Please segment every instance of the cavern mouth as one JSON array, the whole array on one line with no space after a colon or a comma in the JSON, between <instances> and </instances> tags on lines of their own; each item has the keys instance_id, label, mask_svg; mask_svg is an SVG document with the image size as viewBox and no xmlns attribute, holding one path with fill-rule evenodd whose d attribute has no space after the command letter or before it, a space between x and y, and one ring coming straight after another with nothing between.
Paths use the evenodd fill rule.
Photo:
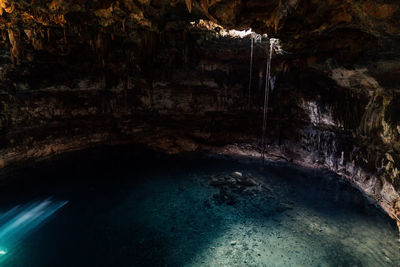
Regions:
<instances>
[{"instance_id":1,"label":"cavern mouth","mask_svg":"<svg viewBox=\"0 0 400 267\"><path fill-rule=\"evenodd\" d=\"M279 266L315 266L319 265L338 266L397 266L400 262L396 231L393 221L368 200L357 190L331 172L298 167L285 163L267 162L264 171L260 171L259 164L243 164L231 159L211 157L207 154L193 153L173 156L136 146L103 146L82 151L63 154L51 159L45 160L14 173L11 182L1 188L0 205L1 214L18 206L27 213L37 206L33 204L50 198L54 205L62 201L63 205L49 207L57 210L34 229L16 227L12 236L7 239L0 239L0 247L8 253L0 255L3 266L222 266L274 265Z\"/></svg>"}]
</instances>

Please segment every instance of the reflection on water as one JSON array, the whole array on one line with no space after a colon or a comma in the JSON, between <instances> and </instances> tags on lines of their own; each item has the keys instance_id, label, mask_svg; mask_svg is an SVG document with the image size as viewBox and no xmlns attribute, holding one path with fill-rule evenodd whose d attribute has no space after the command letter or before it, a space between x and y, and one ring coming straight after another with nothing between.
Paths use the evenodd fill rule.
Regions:
<instances>
[{"instance_id":1,"label":"reflection on water","mask_svg":"<svg viewBox=\"0 0 400 267\"><path fill-rule=\"evenodd\" d=\"M53 214L62 207L67 204L67 201L55 201L49 198L41 201L37 201L23 205L16 206L5 212L0 212L0 262L5 260L6 256L17 254L19 249L21 249L21 245L24 239L40 225Z\"/></svg>"}]
</instances>

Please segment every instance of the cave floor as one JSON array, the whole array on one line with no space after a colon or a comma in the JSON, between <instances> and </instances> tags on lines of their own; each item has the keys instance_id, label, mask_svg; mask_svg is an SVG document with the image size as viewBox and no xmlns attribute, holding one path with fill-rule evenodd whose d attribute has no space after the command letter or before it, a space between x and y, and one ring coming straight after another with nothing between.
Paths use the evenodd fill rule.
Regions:
<instances>
[{"instance_id":1,"label":"cave floor","mask_svg":"<svg viewBox=\"0 0 400 267\"><path fill-rule=\"evenodd\" d=\"M121 147L103 147L61 155L49 160L28 164L23 170L16 170L0 188L0 215L16 206L42 200L51 197L52 201L68 201L45 221L24 235L15 235L19 240L9 247L5 244L0 244L0 248L7 249L7 255L0 255L0 264L6 266L242 266L400 266L400 244L397 240L398 235L392 221L371 203L357 190L328 171L316 171L280 163L268 162L264 170L260 171L259 164L243 164L231 159L218 159L196 154L177 156L160 155L146 150L125 146Z\"/></svg>"}]
</instances>

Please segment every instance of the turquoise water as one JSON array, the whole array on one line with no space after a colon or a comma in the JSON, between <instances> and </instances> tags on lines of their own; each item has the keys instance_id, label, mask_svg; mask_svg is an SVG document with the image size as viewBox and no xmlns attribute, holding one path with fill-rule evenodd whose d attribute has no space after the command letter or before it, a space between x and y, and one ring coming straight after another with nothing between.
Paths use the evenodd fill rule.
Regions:
<instances>
[{"instance_id":1,"label":"turquoise water","mask_svg":"<svg viewBox=\"0 0 400 267\"><path fill-rule=\"evenodd\" d=\"M36 204L51 200L54 208L45 211L54 211L46 217L44 211L35 218L43 218L40 222L14 228L15 235L2 242L11 244L0 244L8 252L0 257L0 266L208 266L400 266L400 245L394 223L364 198L358 191L329 172L308 170L284 164L271 163L261 172L258 164L242 164L233 160L209 158L202 155L190 154L179 157L156 154L137 147L103 147L80 152L66 154L51 160L35 163L6 177L11 180L0 187L0 215L4 214L19 205L21 211L25 211ZM213 181L218 177L235 177L234 171L257 182L253 185L234 186L230 184L217 187Z\"/></svg>"}]
</instances>

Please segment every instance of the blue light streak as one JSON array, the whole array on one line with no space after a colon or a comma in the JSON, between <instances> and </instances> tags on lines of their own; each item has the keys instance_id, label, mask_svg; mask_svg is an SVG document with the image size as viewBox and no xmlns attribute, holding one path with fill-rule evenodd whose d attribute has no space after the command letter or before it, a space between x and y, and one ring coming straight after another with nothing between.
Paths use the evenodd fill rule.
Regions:
<instances>
[{"instance_id":1,"label":"blue light streak","mask_svg":"<svg viewBox=\"0 0 400 267\"><path fill-rule=\"evenodd\" d=\"M42 201L37 201L23 205L19 205L3 213L0 212L0 263L8 256L14 254L14 252L18 250L24 238L36 229L58 210L69 202L67 201L55 201L49 198Z\"/></svg>"}]
</instances>

